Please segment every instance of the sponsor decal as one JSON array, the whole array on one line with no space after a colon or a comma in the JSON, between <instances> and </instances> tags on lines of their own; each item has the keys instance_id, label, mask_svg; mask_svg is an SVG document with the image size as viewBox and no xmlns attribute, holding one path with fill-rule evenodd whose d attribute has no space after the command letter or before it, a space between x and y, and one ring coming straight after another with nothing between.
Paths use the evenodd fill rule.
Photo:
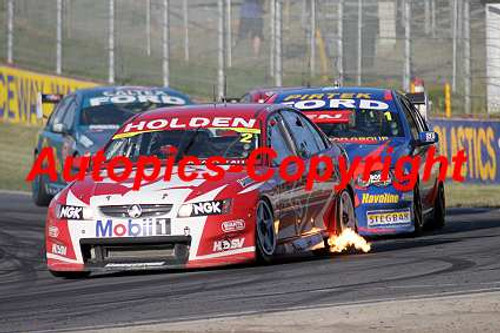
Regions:
<instances>
[{"instance_id":1,"label":"sponsor decal","mask_svg":"<svg viewBox=\"0 0 500 333\"><path fill-rule=\"evenodd\" d=\"M288 102L283 102L283 104L291 105L300 110L305 111L311 110L332 109L352 109L375 110L384 111L389 109L389 104L378 100L366 99L331 99L327 100L319 99L312 99L304 100Z\"/></svg>"},{"instance_id":2,"label":"sponsor decal","mask_svg":"<svg viewBox=\"0 0 500 333\"><path fill-rule=\"evenodd\" d=\"M238 249L242 248L245 240L245 238L235 238L237 239L215 241L213 244L213 252L218 252L231 250Z\"/></svg>"},{"instance_id":3,"label":"sponsor decal","mask_svg":"<svg viewBox=\"0 0 500 333\"><path fill-rule=\"evenodd\" d=\"M145 120L129 123L124 127L122 132L114 136L114 139L128 137L141 133L166 130L167 129L171 130L191 128L230 128L234 130L234 128L246 128L250 129L255 127L257 123L256 119L247 119L239 117L215 117L211 118L201 117L194 117L187 119L174 117L169 119L163 118L151 120Z\"/></svg>"},{"instance_id":4,"label":"sponsor decal","mask_svg":"<svg viewBox=\"0 0 500 333\"><path fill-rule=\"evenodd\" d=\"M130 219L126 222L118 222L108 218L106 221L100 220L96 220L96 229L95 234L97 238L104 237L140 237L163 236L170 234L170 219L150 219L152 218L141 221L134 221Z\"/></svg>"},{"instance_id":5,"label":"sponsor decal","mask_svg":"<svg viewBox=\"0 0 500 333\"><path fill-rule=\"evenodd\" d=\"M53 225L50 225L48 229L48 233L49 237L56 238L57 238L59 234L59 230L57 226Z\"/></svg>"},{"instance_id":6,"label":"sponsor decal","mask_svg":"<svg viewBox=\"0 0 500 333\"><path fill-rule=\"evenodd\" d=\"M58 205L56 215L58 219L64 219L79 220L83 219L83 207L66 205Z\"/></svg>"},{"instance_id":7,"label":"sponsor decal","mask_svg":"<svg viewBox=\"0 0 500 333\"><path fill-rule=\"evenodd\" d=\"M381 194L375 194L363 193L362 196L362 203L367 204L381 204L398 203L399 201L399 195L397 194L391 194L387 193Z\"/></svg>"},{"instance_id":8,"label":"sponsor decal","mask_svg":"<svg viewBox=\"0 0 500 333\"><path fill-rule=\"evenodd\" d=\"M311 120L316 123L346 123L350 122L353 114L351 111L335 111L314 111L305 113L306 116Z\"/></svg>"},{"instance_id":9,"label":"sponsor decal","mask_svg":"<svg viewBox=\"0 0 500 333\"><path fill-rule=\"evenodd\" d=\"M90 98L88 102L90 106L97 106L105 104L117 104L140 103L166 104L169 105L185 105L187 100L176 96L172 96L163 91L145 90L119 90L121 91L109 92L103 92L102 96Z\"/></svg>"},{"instance_id":10,"label":"sponsor decal","mask_svg":"<svg viewBox=\"0 0 500 333\"><path fill-rule=\"evenodd\" d=\"M231 202L230 198L225 200L218 200L203 202L194 203L186 204L182 205L178 212L178 217L194 217L214 215L219 215L228 213L230 209Z\"/></svg>"},{"instance_id":11,"label":"sponsor decal","mask_svg":"<svg viewBox=\"0 0 500 333\"><path fill-rule=\"evenodd\" d=\"M63 245L57 244L53 243L55 244L52 244L52 253L65 256L67 252L67 247Z\"/></svg>"},{"instance_id":12,"label":"sponsor decal","mask_svg":"<svg viewBox=\"0 0 500 333\"><path fill-rule=\"evenodd\" d=\"M244 230L246 226L245 223L246 222L242 219L237 219L239 220L226 221L221 224L222 231L227 233L232 232Z\"/></svg>"},{"instance_id":13,"label":"sponsor decal","mask_svg":"<svg viewBox=\"0 0 500 333\"><path fill-rule=\"evenodd\" d=\"M370 227L385 225L407 224L411 223L411 212L409 208L404 210L384 211L370 211L366 213L369 228Z\"/></svg>"}]
</instances>

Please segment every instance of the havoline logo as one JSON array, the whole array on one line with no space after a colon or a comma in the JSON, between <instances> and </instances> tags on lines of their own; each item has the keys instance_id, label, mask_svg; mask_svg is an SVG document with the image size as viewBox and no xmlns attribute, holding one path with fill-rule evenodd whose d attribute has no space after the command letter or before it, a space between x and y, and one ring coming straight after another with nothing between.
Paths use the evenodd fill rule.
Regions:
<instances>
[{"instance_id":1,"label":"havoline logo","mask_svg":"<svg viewBox=\"0 0 500 333\"><path fill-rule=\"evenodd\" d=\"M389 194L387 193L374 195L372 194L364 193L362 196L362 203L367 204L379 204L398 203L399 201L399 195L395 194Z\"/></svg>"}]
</instances>

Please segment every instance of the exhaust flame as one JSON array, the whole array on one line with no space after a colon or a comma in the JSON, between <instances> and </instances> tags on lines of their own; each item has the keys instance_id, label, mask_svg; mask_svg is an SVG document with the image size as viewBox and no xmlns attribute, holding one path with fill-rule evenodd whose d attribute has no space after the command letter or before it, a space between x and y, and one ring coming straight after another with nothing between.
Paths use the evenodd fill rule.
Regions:
<instances>
[{"instance_id":1,"label":"exhaust flame","mask_svg":"<svg viewBox=\"0 0 500 333\"><path fill-rule=\"evenodd\" d=\"M371 249L371 245L364 238L357 234L353 229L347 228L340 235L336 235L332 236L328 239L328 243L331 247L329 251L338 253L342 252L346 250L352 246L356 249L365 252L369 252Z\"/></svg>"}]
</instances>

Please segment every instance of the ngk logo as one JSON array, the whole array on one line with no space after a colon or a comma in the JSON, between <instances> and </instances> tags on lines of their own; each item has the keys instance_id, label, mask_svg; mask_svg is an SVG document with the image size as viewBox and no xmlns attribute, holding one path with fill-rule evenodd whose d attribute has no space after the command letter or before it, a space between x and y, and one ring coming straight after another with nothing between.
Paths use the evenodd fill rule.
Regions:
<instances>
[{"instance_id":1,"label":"ngk logo","mask_svg":"<svg viewBox=\"0 0 500 333\"><path fill-rule=\"evenodd\" d=\"M60 219L66 219L79 220L83 218L83 207L60 205L59 208L57 216Z\"/></svg>"},{"instance_id":2,"label":"ngk logo","mask_svg":"<svg viewBox=\"0 0 500 333\"><path fill-rule=\"evenodd\" d=\"M193 206L193 216L202 215L221 214L222 212L222 201L213 201L211 202L194 203Z\"/></svg>"},{"instance_id":3,"label":"ngk logo","mask_svg":"<svg viewBox=\"0 0 500 333\"><path fill-rule=\"evenodd\" d=\"M245 238L236 238L238 239L227 240L215 241L213 244L213 251L216 252L231 250L242 248L245 240Z\"/></svg>"}]
</instances>

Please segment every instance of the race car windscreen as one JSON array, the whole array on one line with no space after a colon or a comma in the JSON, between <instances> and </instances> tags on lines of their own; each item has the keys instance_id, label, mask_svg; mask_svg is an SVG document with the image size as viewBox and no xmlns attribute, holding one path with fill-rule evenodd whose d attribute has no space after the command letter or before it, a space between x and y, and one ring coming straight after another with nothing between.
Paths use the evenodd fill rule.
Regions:
<instances>
[{"instance_id":1,"label":"race car windscreen","mask_svg":"<svg viewBox=\"0 0 500 333\"><path fill-rule=\"evenodd\" d=\"M83 109L80 115L80 126L93 126L114 125L118 126L122 124L127 120L136 114L163 107L171 106L171 104L161 104L149 102L140 103L136 102L135 103L119 104L106 104L95 106L90 106Z\"/></svg>"},{"instance_id":2,"label":"race car windscreen","mask_svg":"<svg viewBox=\"0 0 500 333\"><path fill-rule=\"evenodd\" d=\"M403 137L404 134L399 114L397 112L374 110L357 109L349 111L350 115L346 121L330 122L316 122L319 127L328 137L339 138L355 138L378 137ZM336 110L328 110L327 112L333 115L336 113Z\"/></svg>"},{"instance_id":3,"label":"race car windscreen","mask_svg":"<svg viewBox=\"0 0 500 333\"><path fill-rule=\"evenodd\" d=\"M248 158L251 152L259 146L260 130L256 129L230 128L199 128L195 129L171 130L146 132L127 137L113 139L107 148L105 153L108 160L116 156L124 156L129 158L133 161L138 159L141 156L155 156L162 159L175 156L177 160L186 156L193 156L201 159L205 159L214 156L222 157L228 160L238 160Z\"/></svg>"}]
</instances>

